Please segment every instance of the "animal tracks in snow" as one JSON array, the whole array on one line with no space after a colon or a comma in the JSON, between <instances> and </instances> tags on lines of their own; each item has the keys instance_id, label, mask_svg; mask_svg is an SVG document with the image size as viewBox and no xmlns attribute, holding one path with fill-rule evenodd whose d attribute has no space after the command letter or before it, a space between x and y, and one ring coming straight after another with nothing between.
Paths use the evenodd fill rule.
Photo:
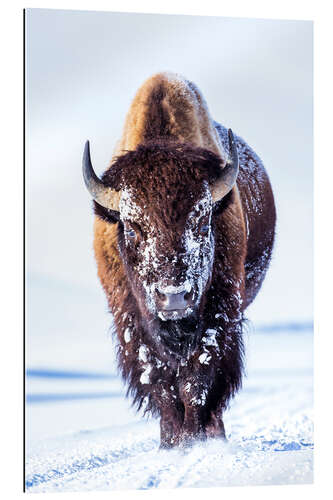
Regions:
<instances>
[{"instance_id":1,"label":"animal tracks in snow","mask_svg":"<svg viewBox=\"0 0 333 500\"><path fill-rule=\"evenodd\" d=\"M138 436L133 431L115 441L112 431L104 431L101 436L92 432L89 439L77 436L72 439L72 448L66 451L56 448L50 453L41 454L37 457L31 457L28 464L27 485L28 491L35 492L122 489L132 488L143 489L216 486L254 484L280 484L306 482L312 482L312 453L311 426L309 421L300 414L296 433L295 428L288 431L283 423L278 427L266 428L266 435L255 435L243 436L245 424L226 442L215 440L197 444L185 452L176 450L159 450L158 429L156 425L154 431L146 430Z\"/></svg>"},{"instance_id":2,"label":"animal tracks in snow","mask_svg":"<svg viewBox=\"0 0 333 500\"><path fill-rule=\"evenodd\" d=\"M251 367L251 348L249 354L248 376L244 380L244 386L232 402L224 420L228 441L214 440L196 444L189 450L159 450L159 424L155 419L145 420L130 410L123 396L110 398L27 404L27 420L35 425L27 432L26 488L28 492L53 492L128 489L149 489L274 484L298 484L311 483L313 479L312 350L312 334L282 334L252 335L251 347L256 354ZM122 389L116 385L116 381L110 380L103 384L113 384L115 393ZM106 388L98 381L98 390Z\"/></svg>"}]
</instances>

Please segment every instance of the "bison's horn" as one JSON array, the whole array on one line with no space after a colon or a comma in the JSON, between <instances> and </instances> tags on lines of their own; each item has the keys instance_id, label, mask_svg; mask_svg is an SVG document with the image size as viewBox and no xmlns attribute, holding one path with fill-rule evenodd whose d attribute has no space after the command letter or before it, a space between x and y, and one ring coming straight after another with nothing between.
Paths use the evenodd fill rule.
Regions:
<instances>
[{"instance_id":1,"label":"bison's horn","mask_svg":"<svg viewBox=\"0 0 333 500\"><path fill-rule=\"evenodd\" d=\"M221 176L215 183L211 188L211 191L213 202L217 202L227 195L234 185L235 185L239 169L239 162L236 143L231 129L228 130L229 144L229 149L231 154L231 158L227 162L226 166L223 168Z\"/></svg>"},{"instance_id":2,"label":"bison's horn","mask_svg":"<svg viewBox=\"0 0 333 500\"><path fill-rule=\"evenodd\" d=\"M109 187L104 184L98 177L95 173L92 166L90 154L90 148L89 141L86 141L83 157L83 162L82 167L85 184L89 192L95 201L104 207L115 211L119 211L119 197L120 193Z\"/></svg>"}]
</instances>

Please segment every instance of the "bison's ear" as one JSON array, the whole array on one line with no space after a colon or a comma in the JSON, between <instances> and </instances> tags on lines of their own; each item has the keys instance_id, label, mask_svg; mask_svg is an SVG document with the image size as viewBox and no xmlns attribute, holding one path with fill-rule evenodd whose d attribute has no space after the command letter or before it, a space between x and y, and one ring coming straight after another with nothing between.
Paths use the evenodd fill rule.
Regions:
<instances>
[{"instance_id":1,"label":"bison's ear","mask_svg":"<svg viewBox=\"0 0 333 500\"><path fill-rule=\"evenodd\" d=\"M114 224L120 221L120 213L111 209L108 209L99 204L95 201L93 202L94 206L94 212L96 216L105 221L111 224Z\"/></svg>"}]
</instances>

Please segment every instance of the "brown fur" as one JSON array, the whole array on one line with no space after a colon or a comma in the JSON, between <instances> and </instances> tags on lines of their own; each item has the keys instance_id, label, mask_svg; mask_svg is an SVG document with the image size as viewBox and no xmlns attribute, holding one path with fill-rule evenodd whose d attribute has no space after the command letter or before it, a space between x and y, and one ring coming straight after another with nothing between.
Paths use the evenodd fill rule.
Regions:
<instances>
[{"instance_id":1,"label":"brown fur","mask_svg":"<svg viewBox=\"0 0 333 500\"><path fill-rule=\"evenodd\" d=\"M119 366L137 405L161 417L161 446L170 446L185 443L193 438L224 435L222 414L229 400L241 386L243 348L242 337L243 312L259 290L269 263L274 239L275 212L273 196L267 175L259 159L240 137L236 137L240 161L240 170L236 186L222 201L215 204L211 223L215 244L213 268L196 315L192 319L164 322L158 321L145 305L140 277L134 272L138 248L144 244L145 226L142 222L132 250L127 249L124 242L124 226L121 220L116 224L117 215L95 204L96 213L94 246L99 276L113 314L119 342ZM112 164L102 178L106 184L119 191L130 187L135 194L135 203L150 214L149 223L159 231L158 253L175 256L172 267L165 258L163 271L181 281L184 271L182 236L187 215L194 203L202 194L204 180L213 185L226 161L228 150L227 129L212 121L203 97L195 85L176 75L162 73L152 77L139 89L127 116L123 135L116 149ZM205 332L213 327L217 332L217 347L205 345ZM193 343L191 354L186 363L182 363L183 347L189 342ZM148 383L139 383L147 362L152 366ZM142 345L149 346L148 361L138 359L139 350ZM201 363L199 358L203 351L210 355L210 364ZM127 328L133 333L129 342L123 336Z\"/></svg>"}]
</instances>

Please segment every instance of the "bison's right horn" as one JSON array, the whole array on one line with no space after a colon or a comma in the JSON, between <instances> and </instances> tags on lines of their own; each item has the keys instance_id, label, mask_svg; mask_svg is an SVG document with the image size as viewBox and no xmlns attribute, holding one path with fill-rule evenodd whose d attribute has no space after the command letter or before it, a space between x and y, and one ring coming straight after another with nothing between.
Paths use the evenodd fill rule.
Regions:
<instances>
[{"instance_id":1,"label":"bison's right horn","mask_svg":"<svg viewBox=\"0 0 333 500\"><path fill-rule=\"evenodd\" d=\"M120 193L109 187L104 184L98 177L95 173L92 166L90 154L90 148L89 141L86 141L83 157L83 162L82 167L83 171L83 175L86 187L93 198L96 202L104 207L115 211L119 211L119 199Z\"/></svg>"},{"instance_id":2,"label":"bison's right horn","mask_svg":"<svg viewBox=\"0 0 333 500\"><path fill-rule=\"evenodd\" d=\"M238 174L239 168L239 162L237 148L233 134L231 128L228 131L229 144L229 148L231 156L226 165L223 169L220 177L211 188L212 199L214 203L220 200L227 195L234 186L236 182Z\"/></svg>"}]
</instances>

